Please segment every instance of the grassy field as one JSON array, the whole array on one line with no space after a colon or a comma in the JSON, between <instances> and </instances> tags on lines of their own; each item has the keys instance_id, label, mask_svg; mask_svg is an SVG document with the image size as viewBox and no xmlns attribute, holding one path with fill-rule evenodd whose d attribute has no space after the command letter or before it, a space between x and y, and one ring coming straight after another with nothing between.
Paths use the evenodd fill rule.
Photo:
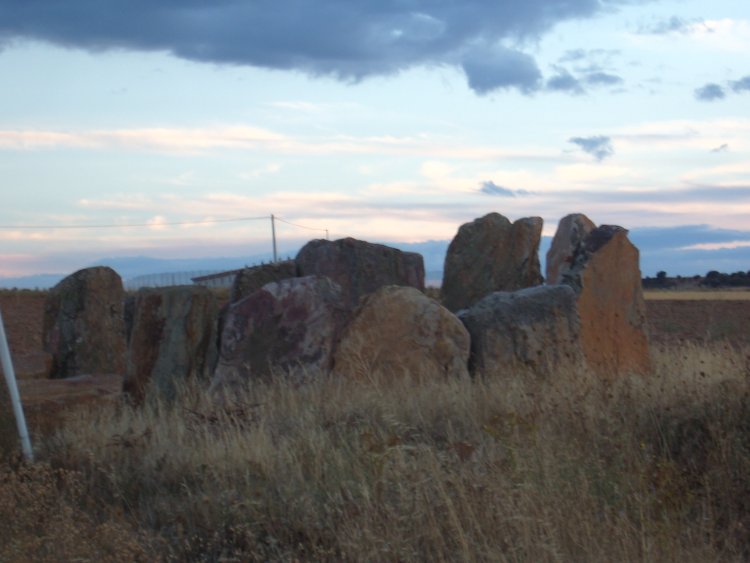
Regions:
<instances>
[{"instance_id":1,"label":"grassy field","mask_svg":"<svg viewBox=\"0 0 750 563\"><path fill-rule=\"evenodd\" d=\"M644 291L644 299L649 300L750 300L750 289L746 288L740 288L736 289L732 289L714 290L710 289L702 290L650 290Z\"/></svg>"},{"instance_id":2,"label":"grassy field","mask_svg":"<svg viewBox=\"0 0 750 563\"><path fill-rule=\"evenodd\" d=\"M126 405L71 415L58 431L36 442L39 463L30 467L13 460L0 468L0 561L244 561L248 560L481 561L747 561L750 555L750 349L720 346L655 349L655 375L610 381L584 373L561 373L551 380L499 371L491 377L461 380L408 381L374 375L370 381L321 380L305 385L255 383L220 406L196 383L170 405L154 401L137 410Z\"/></svg>"}]
</instances>

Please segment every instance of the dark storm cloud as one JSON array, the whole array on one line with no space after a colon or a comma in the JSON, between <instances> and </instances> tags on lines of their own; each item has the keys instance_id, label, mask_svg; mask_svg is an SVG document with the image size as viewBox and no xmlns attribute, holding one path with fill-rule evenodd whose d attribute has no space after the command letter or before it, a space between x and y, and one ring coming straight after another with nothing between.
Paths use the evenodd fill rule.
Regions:
<instances>
[{"instance_id":1,"label":"dark storm cloud","mask_svg":"<svg viewBox=\"0 0 750 563\"><path fill-rule=\"evenodd\" d=\"M521 189L512 189L497 185L492 181L485 181L480 184L479 192L486 195L502 197L513 197L529 195L531 192Z\"/></svg>"},{"instance_id":2,"label":"dark storm cloud","mask_svg":"<svg viewBox=\"0 0 750 563\"><path fill-rule=\"evenodd\" d=\"M354 2L334 0L96 0L0 0L0 43L18 38L29 38L92 51L115 49L170 52L181 58L199 61L301 71L311 75L328 75L351 83L373 75L391 74L414 66L447 64L463 68L471 87L480 94L511 87L528 93L541 88L541 75L533 58L518 49L538 39L560 21L588 18L617 7L621 0L461 0L365 0Z\"/></svg>"},{"instance_id":3,"label":"dark storm cloud","mask_svg":"<svg viewBox=\"0 0 750 563\"><path fill-rule=\"evenodd\" d=\"M704 101L712 101L725 98L726 94L724 90L720 85L713 83L709 83L699 88L694 91L694 95L697 100Z\"/></svg>"},{"instance_id":4,"label":"dark storm cloud","mask_svg":"<svg viewBox=\"0 0 750 563\"><path fill-rule=\"evenodd\" d=\"M594 136L590 137L573 137L568 141L578 146L585 152L593 156L597 161L601 161L613 155L614 155L614 149L610 137L606 136Z\"/></svg>"},{"instance_id":5,"label":"dark storm cloud","mask_svg":"<svg viewBox=\"0 0 750 563\"><path fill-rule=\"evenodd\" d=\"M730 86L734 92L739 93L747 91L750 91L750 75L748 75L736 81L730 81Z\"/></svg>"}]
</instances>

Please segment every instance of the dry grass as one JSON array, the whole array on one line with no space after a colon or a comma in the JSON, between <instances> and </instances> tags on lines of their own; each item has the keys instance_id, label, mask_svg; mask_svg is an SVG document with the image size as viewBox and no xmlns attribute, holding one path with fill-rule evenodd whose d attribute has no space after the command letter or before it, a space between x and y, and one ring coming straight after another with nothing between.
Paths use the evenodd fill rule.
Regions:
<instances>
[{"instance_id":1,"label":"dry grass","mask_svg":"<svg viewBox=\"0 0 750 563\"><path fill-rule=\"evenodd\" d=\"M169 405L154 401L137 410L128 406L77 415L37 449L44 466L3 470L0 518L19 520L0 534L2 561L26 550L38 561L59 560L49 549L56 537L71 550L90 541L78 560L107 560L118 545L117 556L182 561L311 560L418 561L741 561L750 558L750 453L749 350L685 347L655 350L656 375L649 378L631 377L609 384L587 374L560 374L552 381L512 373L489 380L321 380L302 386L284 383L254 384L219 408L198 385L183 391L177 401ZM44 540L34 539L41 528Z\"/></svg>"},{"instance_id":2,"label":"dry grass","mask_svg":"<svg viewBox=\"0 0 750 563\"><path fill-rule=\"evenodd\" d=\"M644 291L644 298L647 300L687 300L691 301L696 300L750 300L750 288L738 288L735 289L711 290L713 289L697 290L652 290Z\"/></svg>"}]
</instances>

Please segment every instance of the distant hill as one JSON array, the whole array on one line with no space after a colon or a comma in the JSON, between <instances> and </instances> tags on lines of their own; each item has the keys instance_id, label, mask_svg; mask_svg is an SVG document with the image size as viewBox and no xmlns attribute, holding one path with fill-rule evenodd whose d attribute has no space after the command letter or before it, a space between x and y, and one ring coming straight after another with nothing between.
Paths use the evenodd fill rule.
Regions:
<instances>
[{"instance_id":1,"label":"distant hill","mask_svg":"<svg viewBox=\"0 0 750 563\"><path fill-rule=\"evenodd\" d=\"M0 277L0 288L33 289L47 289L52 287L58 283L64 276L64 274L38 274L38 275L15 277Z\"/></svg>"}]
</instances>

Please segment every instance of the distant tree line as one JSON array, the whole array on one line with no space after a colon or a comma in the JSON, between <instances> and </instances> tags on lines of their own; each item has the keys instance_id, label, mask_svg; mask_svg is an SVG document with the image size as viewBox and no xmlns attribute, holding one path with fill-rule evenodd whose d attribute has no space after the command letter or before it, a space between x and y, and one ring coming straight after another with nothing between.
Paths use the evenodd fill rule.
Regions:
<instances>
[{"instance_id":1,"label":"distant tree line","mask_svg":"<svg viewBox=\"0 0 750 563\"><path fill-rule=\"evenodd\" d=\"M712 269L703 276L698 275L690 277L677 276L671 277L664 271L659 271L655 277L645 277L642 281L644 289L670 289L692 287L706 287L710 288L735 287L750 287L750 271L744 272L740 271L733 273L723 273Z\"/></svg>"}]
</instances>

